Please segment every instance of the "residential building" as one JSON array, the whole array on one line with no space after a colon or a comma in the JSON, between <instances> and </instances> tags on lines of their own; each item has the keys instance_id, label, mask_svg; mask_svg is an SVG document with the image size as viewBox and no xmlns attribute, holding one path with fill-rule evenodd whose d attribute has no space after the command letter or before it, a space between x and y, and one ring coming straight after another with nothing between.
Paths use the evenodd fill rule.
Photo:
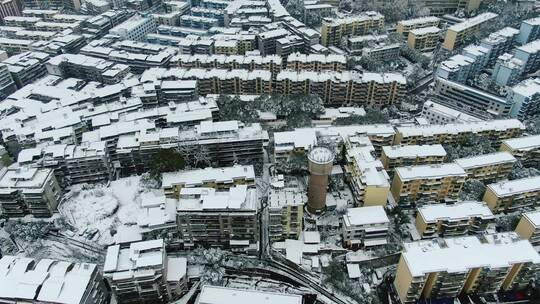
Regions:
<instances>
[{"instance_id":1,"label":"residential building","mask_svg":"<svg viewBox=\"0 0 540 304\"><path fill-rule=\"evenodd\" d=\"M256 190L245 185L236 185L231 187L226 191L218 191L214 188L189 188L185 187L180 190L177 212L178 233L185 249L195 248L197 245L228 248L233 251L258 252L259 228L258 214L260 205Z\"/></svg>"},{"instance_id":2,"label":"residential building","mask_svg":"<svg viewBox=\"0 0 540 304\"><path fill-rule=\"evenodd\" d=\"M539 113L540 101L540 78L530 78L523 81L511 88L510 92L508 93L507 98L512 104L510 116L517 118L523 121L538 113Z\"/></svg>"},{"instance_id":3,"label":"residential building","mask_svg":"<svg viewBox=\"0 0 540 304\"><path fill-rule=\"evenodd\" d=\"M396 32L400 34L404 37L408 37L410 31L415 29L433 27L438 27L440 22L440 18L433 16L426 17L422 17L405 20L398 21L396 28Z\"/></svg>"},{"instance_id":4,"label":"residential building","mask_svg":"<svg viewBox=\"0 0 540 304\"><path fill-rule=\"evenodd\" d=\"M397 167L413 166L418 165L440 164L444 162L447 154L445 150L441 144L435 144L431 145L405 145L383 146L382 149L382 153L380 158L385 170L392 172Z\"/></svg>"},{"instance_id":5,"label":"residential building","mask_svg":"<svg viewBox=\"0 0 540 304\"><path fill-rule=\"evenodd\" d=\"M56 75L65 78L72 77L91 81L95 81L107 84L115 84L123 80L130 70L129 66L114 63L106 60L79 54L63 54L50 58L46 64L47 72L52 75Z\"/></svg>"},{"instance_id":6,"label":"residential building","mask_svg":"<svg viewBox=\"0 0 540 304\"><path fill-rule=\"evenodd\" d=\"M437 100L449 106L479 117L488 118L503 118L509 116L512 105L509 101L502 97L456 82L440 78L436 78L435 85L435 92Z\"/></svg>"},{"instance_id":7,"label":"residential building","mask_svg":"<svg viewBox=\"0 0 540 304\"><path fill-rule=\"evenodd\" d=\"M290 70L311 71L321 72L324 71L331 71L340 72L346 69L346 57L343 55L332 54L328 55L316 54L309 54L293 53L287 57L286 64L286 69Z\"/></svg>"},{"instance_id":8,"label":"residential building","mask_svg":"<svg viewBox=\"0 0 540 304\"><path fill-rule=\"evenodd\" d=\"M348 208L346 214L343 215L343 225L342 229L344 246L352 249L366 248L383 245L387 245L387 237L389 226L389 220L383 206L366 206L368 207Z\"/></svg>"},{"instance_id":9,"label":"residential building","mask_svg":"<svg viewBox=\"0 0 540 304\"><path fill-rule=\"evenodd\" d=\"M540 68L540 39L538 39L516 48L514 53L514 57L522 61L523 63L523 69L522 73L524 74L533 73Z\"/></svg>"},{"instance_id":10,"label":"residential building","mask_svg":"<svg viewBox=\"0 0 540 304\"><path fill-rule=\"evenodd\" d=\"M271 72L273 79L281 71L283 63L282 58L276 55L263 56L257 55L248 55L244 56L232 55L193 55L181 54L173 57L170 62L172 67L176 66L184 68L226 69L242 69L250 71L259 70L267 70ZM325 62L318 65L326 67ZM331 65L333 62L329 62Z\"/></svg>"},{"instance_id":11,"label":"residential building","mask_svg":"<svg viewBox=\"0 0 540 304\"><path fill-rule=\"evenodd\" d=\"M512 210L524 208L537 205L540 199L540 176L535 176L533 177L528 177L509 181L505 181L488 185L485 193L483 199L494 212L499 212L507 210Z\"/></svg>"},{"instance_id":12,"label":"residential building","mask_svg":"<svg viewBox=\"0 0 540 304\"><path fill-rule=\"evenodd\" d=\"M522 21L520 27L519 34L516 39L518 43L522 44L526 44L532 41L540 39L540 17L536 17L531 19L525 20Z\"/></svg>"},{"instance_id":13,"label":"residential building","mask_svg":"<svg viewBox=\"0 0 540 304\"><path fill-rule=\"evenodd\" d=\"M417 50L421 52L426 52L431 51L435 49L439 41L441 31L438 27L432 26L428 27L413 29L409 31L408 36L407 42L409 47Z\"/></svg>"},{"instance_id":14,"label":"residential building","mask_svg":"<svg viewBox=\"0 0 540 304\"><path fill-rule=\"evenodd\" d=\"M346 175L358 205L365 206L386 206L390 188L389 177L380 160L374 157L375 149L367 137L360 140L350 140L345 143L347 149L346 154L346 158L347 164L345 168Z\"/></svg>"},{"instance_id":15,"label":"residential building","mask_svg":"<svg viewBox=\"0 0 540 304\"><path fill-rule=\"evenodd\" d=\"M125 21L115 26L109 30L109 34L118 36L122 39L127 40L144 41L147 34L156 32L157 26L152 16L143 17L136 15Z\"/></svg>"},{"instance_id":16,"label":"residential building","mask_svg":"<svg viewBox=\"0 0 540 304\"><path fill-rule=\"evenodd\" d=\"M399 43L385 44L387 43L380 43L370 47L366 47L362 49L362 55L375 61L390 61L398 58L400 54L401 44Z\"/></svg>"},{"instance_id":17,"label":"residential building","mask_svg":"<svg viewBox=\"0 0 540 304\"><path fill-rule=\"evenodd\" d=\"M454 298L460 295L474 294L483 295L496 293L501 290L506 291L525 287L540 263L540 256L527 240L522 240L514 233L487 235L481 238L474 236L470 236L454 238L446 238L438 242L434 240L406 243L398 264L394 282L394 286L402 303L415 303L421 299L429 299Z\"/></svg>"},{"instance_id":18,"label":"residential building","mask_svg":"<svg viewBox=\"0 0 540 304\"><path fill-rule=\"evenodd\" d=\"M540 211L533 211L531 212L527 212L523 213L521 218L515 230L516 233L523 239L528 240L537 250L540 245Z\"/></svg>"},{"instance_id":19,"label":"residential building","mask_svg":"<svg viewBox=\"0 0 540 304\"><path fill-rule=\"evenodd\" d=\"M463 168L467 172L468 178L479 180L485 182L492 182L506 179L511 172L514 164L517 160L509 152L495 152L493 153L456 159L454 162Z\"/></svg>"},{"instance_id":20,"label":"residential building","mask_svg":"<svg viewBox=\"0 0 540 304\"><path fill-rule=\"evenodd\" d=\"M441 16L447 14L452 14L459 10L462 10L468 13L470 13L478 9L482 0L422 0L418 0L419 4L429 9L430 13L436 16Z\"/></svg>"},{"instance_id":21,"label":"residential building","mask_svg":"<svg viewBox=\"0 0 540 304\"><path fill-rule=\"evenodd\" d=\"M19 89L26 85L31 83L45 75L47 71L45 65L46 62L50 59L50 55L42 52L26 52L10 57L2 62L7 65L11 75L15 83Z\"/></svg>"},{"instance_id":22,"label":"residential building","mask_svg":"<svg viewBox=\"0 0 540 304\"><path fill-rule=\"evenodd\" d=\"M503 119L497 120L475 122L448 124L417 126L402 126L396 127L396 134L394 138L394 144L406 144L410 145L419 144L448 144L457 143L460 139L473 134L485 136L491 140L498 146L502 140L510 138L519 137L525 129L524 125L517 119Z\"/></svg>"},{"instance_id":23,"label":"residential building","mask_svg":"<svg viewBox=\"0 0 540 304\"><path fill-rule=\"evenodd\" d=\"M450 51L465 44L480 28L488 26L498 15L494 13L487 12L478 15L472 18L466 20L460 23L450 26L447 30L445 39L443 44L443 48Z\"/></svg>"},{"instance_id":24,"label":"residential building","mask_svg":"<svg viewBox=\"0 0 540 304\"><path fill-rule=\"evenodd\" d=\"M436 102L432 100L428 100L424 103L421 114L423 118L427 119L430 124L441 124L458 123L479 122L483 120L481 119L470 115L457 109L452 108L440 103Z\"/></svg>"},{"instance_id":25,"label":"residential building","mask_svg":"<svg viewBox=\"0 0 540 304\"><path fill-rule=\"evenodd\" d=\"M0 303L45 303L102 304L109 303L110 295L103 281L98 265L89 263L78 263L48 259L36 260L27 257L5 255L0 260Z\"/></svg>"},{"instance_id":26,"label":"residential building","mask_svg":"<svg viewBox=\"0 0 540 304\"><path fill-rule=\"evenodd\" d=\"M481 234L486 231L488 224L494 222L495 218L491 211L484 202L465 201L452 204L432 204L419 207L415 223L416 229L422 238L450 237L455 236L460 236L470 234Z\"/></svg>"},{"instance_id":27,"label":"residential building","mask_svg":"<svg viewBox=\"0 0 540 304\"><path fill-rule=\"evenodd\" d=\"M55 177L52 170L26 167L19 167L15 164L1 171L0 182L0 204L2 209L2 213L10 217L21 217L29 214L35 217L51 217L61 199L61 190Z\"/></svg>"},{"instance_id":28,"label":"residential building","mask_svg":"<svg viewBox=\"0 0 540 304\"><path fill-rule=\"evenodd\" d=\"M489 53L488 66L492 66L497 58L503 54L511 51L515 44L520 30L510 27L506 27L502 29L491 34L487 37L481 40L480 46L488 50Z\"/></svg>"},{"instance_id":29,"label":"residential building","mask_svg":"<svg viewBox=\"0 0 540 304\"><path fill-rule=\"evenodd\" d=\"M540 135L533 135L529 136L516 138L503 140L500 147L500 151L506 151L511 153L515 157L523 164L526 166L538 166L540 163Z\"/></svg>"},{"instance_id":30,"label":"residential building","mask_svg":"<svg viewBox=\"0 0 540 304\"><path fill-rule=\"evenodd\" d=\"M22 15L21 8L22 7L19 1L17 0L2 0L0 3L0 24L3 24L3 19L8 16L20 16Z\"/></svg>"},{"instance_id":31,"label":"residential building","mask_svg":"<svg viewBox=\"0 0 540 304\"><path fill-rule=\"evenodd\" d=\"M239 166L216 168L210 168L184 171L167 173L162 173L162 187L165 191L165 195L170 198L179 198L181 190L184 188L198 188L202 187L207 188L214 188L221 191L230 189L232 187L238 185L246 185L250 187L255 187L255 175L253 166L249 165L244 166Z\"/></svg>"},{"instance_id":32,"label":"residential building","mask_svg":"<svg viewBox=\"0 0 540 304\"><path fill-rule=\"evenodd\" d=\"M388 39L388 35L371 35L357 36L351 37L347 39L347 49L351 54L356 55L360 53L361 53L362 49L368 46L373 43L379 44L379 43L383 42Z\"/></svg>"},{"instance_id":33,"label":"residential building","mask_svg":"<svg viewBox=\"0 0 540 304\"><path fill-rule=\"evenodd\" d=\"M457 82L464 83L477 71L473 71L474 65L474 59L467 56L461 54L457 54L443 61L438 65L435 73L437 77L451 81L455 81Z\"/></svg>"},{"instance_id":34,"label":"residential building","mask_svg":"<svg viewBox=\"0 0 540 304\"><path fill-rule=\"evenodd\" d=\"M163 239L153 240L130 243L128 247L124 247L120 245L113 245L108 247L103 268L104 275L112 289L118 303L122 304L127 303L168 303L176 298L181 290L187 288L187 262L186 258L178 257L168 257Z\"/></svg>"},{"instance_id":35,"label":"residential building","mask_svg":"<svg viewBox=\"0 0 540 304\"><path fill-rule=\"evenodd\" d=\"M288 30L282 28L278 28L267 31L262 32L257 35L257 42L258 48L262 56L263 55L269 55L276 54L276 44L279 39L287 37L291 34Z\"/></svg>"},{"instance_id":36,"label":"residential building","mask_svg":"<svg viewBox=\"0 0 540 304\"><path fill-rule=\"evenodd\" d=\"M0 63L0 100L2 100L9 96L10 94L14 93L17 89L16 85L10 73L7 65L2 63Z\"/></svg>"},{"instance_id":37,"label":"residential building","mask_svg":"<svg viewBox=\"0 0 540 304\"><path fill-rule=\"evenodd\" d=\"M492 73L492 79L500 86L512 86L519 82L524 68L524 62L516 58L512 55L508 53L504 53L504 54L498 57L496 61L495 66Z\"/></svg>"},{"instance_id":38,"label":"residential building","mask_svg":"<svg viewBox=\"0 0 540 304\"><path fill-rule=\"evenodd\" d=\"M353 17L341 18L333 19L324 17L321 29L321 44L324 46L333 46L331 45L340 46L342 37L360 36L370 34L373 32L382 31L384 24L384 16L377 12L371 12L364 12L363 14Z\"/></svg>"},{"instance_id":39,"label":"residential building","mask_svg":"<svg viewBox=\"0 0 540 304\"><path fill-rule=\"evenodd\" d=\"M269 229L269 236L272 241L281 241L287 239L298 239L303 230L303 214L304 206L307 202L307 195L297 189L270 189L268 196L268 201L269 221L268 225Z\"/></svg>"},{"instance_id":40,"label":"residential building","mask_svg":"<svg viewBox=\"0 0 540 304\"><path fill-rule=\"evenodd\" d=\"M263 304L279 303L286 304L302 304L303 300L301 295L286 293L279 293L254 290L246 290L224 287L213 286L207 285L203 285L200 294L195 303L196 304L230 304L246 302L251 302Z\"/></svg>"},{"instance_id":41,"label":"residential building","mask_svg":"<svg viewBox=\"0 0 540 304\"><path fill-rule=\"evenodd\" d=\"M391 189L392 196L396 202L414 202L418 201L425 202L434 201L438 202L443 201L455 201L467 177L467 173L458 165L454 163L447 163L443 164L413 166L395 168Z\"/></svg>"}]
</instances>

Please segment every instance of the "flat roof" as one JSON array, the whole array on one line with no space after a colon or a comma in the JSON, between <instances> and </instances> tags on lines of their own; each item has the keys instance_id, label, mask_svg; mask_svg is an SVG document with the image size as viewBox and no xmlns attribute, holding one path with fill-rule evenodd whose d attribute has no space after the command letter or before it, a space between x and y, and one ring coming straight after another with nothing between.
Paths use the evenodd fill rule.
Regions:
<instances>
[{"instance_id":1,"label":"flat roof","mask_svg":"<svg viewBox=\"0 0 540 304\"><path fill-rule=\"evenodd\" d=\"M466 177L467 175L462 167L454 163L443 163L445 164L427 165L413 166L403 167L399 167L395 169L396 172L400 177L402 181L414 180L421 179L430 179L441 178L451 176L461 176Z\"/></svg>"},{"instance_id":2,"label":"flat roof","mask_svg":"<svg viewBox=\"0 0 540 304\"><path fill-rule=\"evenodd\" d=\"M449 220L454 220L467 219L471 217L480 217L483 219L490 219L495 217L485 202L467 201L465 202L460 202L451 205L443 204L432 204L423 206L418 208L418 212L427 223L448 219Z\"/></svg>"},{"instance_id":3,"label":"flat roof","mask_svg":"<svg viewBox=\"0 0 540 304\"><path fill-rule=\"evenodd\" d=\"M215 168L210 168L163 173L162 176L162 187L172 187L173 185L180 184L187 186L201 185L208 181L214 181L218 183L232 183L234 179L255 179L254 167L251 165L246 165L244 166L238 166Z\"/></svg>"},{"instance_id":4,"label":"flat roof","mask_svg":"<svg viewBox=\"0 0 540 304\"><path fill-rule=\"evenodd\" d=\"M465 169L476 168L491 165L503 164L517 162L516 158L509 152L496 152L487 154L457 159L453 161Z\"/></svg>"},{"instance_id":5,"label":"flat roof","mask_svg":"<svg viewBox=\"0 0 540 304\"><path fill-rule=\"evenodd\" d=\"M383 146L382 149L385 155L391 159L396 158L414 158L419 157L440 156L445 157L447 154L444 148L441 144L434 144L432 145L411 145L389 146Z\"/></svg>"},{"instance_id":6,"label":"flat roof","mask_svg":"<svg viewBox=\"0 0 540 304\"><path fill-rule=\"evenodd\" d=\"M367 207L363 207L351 208L347 209L347 213L343 216L345 221L350 225L358 226L362 225L379 224L388 223L389 220L383 207L381 206L369 206Z\"/></svg>"},{"instance_id":7,"label":"flat roof","mask_svg":"<svg viewBox=\"0 0 540 304\"><path fill-rule=\"evenodd\" d=\"M534 135L532 136L528 136L503 140L503 143L507 145L509 147L514 150L518 150L525 151L532 150L538 148L540 148L540 135Z\"/></svg>"},{"instance_id":8,"label":"flat roof","mask_svg":"<svg viewBox=\"0 0 540 304\"><path fill-rule=\"evenodd\" d=\"M198 299L197 304L251 304L255 303L262 304L302 304L302 297L301 295L267 292L252 290L245 290L214 286L204 285Z\"/></svg>"},{"instance_id":9,"label":"flat roof","mask_svg":"<svg viewBox=\"0 0 540 304\"><path fill-rule=\"evenodd\" d=\"M502 197L533 191L540 191L540 176L533 176L535 177L530 177L508 181L499 182L487 185L487 187L493 191L498 197Z\"/></svg>"}]
</instances>

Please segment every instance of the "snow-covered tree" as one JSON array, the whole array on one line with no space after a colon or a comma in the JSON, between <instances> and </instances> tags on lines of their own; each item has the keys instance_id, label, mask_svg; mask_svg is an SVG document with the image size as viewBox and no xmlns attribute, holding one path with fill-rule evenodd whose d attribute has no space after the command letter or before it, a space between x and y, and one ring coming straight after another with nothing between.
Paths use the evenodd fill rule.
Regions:
<instances>
[{"instance_id":1,"label":"snow-covered tree","mask_svg":"<svg viewBox=\"0 0 540 304\"><path fill-rule=\"evenodd\" d=\"M511 180L524 178L538 176L540 175L540 170L536 168L532 167L524 167L522 163L519 161L514 164L514 165L510 174L508 178Z\"/></svg>"},{"instance_id":2,"label":"snow-covered tree","mask_svg":"<svg viewBox=\"0 0 540 304\"><path fill-rule=\"evenodd\" d=\"M485 184L478 180L474 179L468 179L464 184L459 194L459 198L460 200L469 201L482 201L483 196L485 192L486 188Z\"/></svg>"},{"instance_id":3,"label":"snow-covered tree","mask_svg":"<svg viewBox=\"0 0 540 304\"><path fill-rule=\"evenodd\" d=\"M485 154L496 152L496 151L493 147L492 142L487 138L483 136L475 135L469 135L464 137L456 144L443 145L447 153L447 160L450 161L460 158Z\"/></svg>"},{"instance_id":4,"label":"snow-covered tree","mask_svg":"<svg viewBox=\"0 0 540 304\"><path fill-rule=\"evenodd\" d=\"M255 105L251 100L245 100L241 99L237 96L232 97L225 95L220 95L217 100L217 104L220 110L219 113L219 119L223 121L232 120L237 120L246 123L258 122L259 118Z\"/></svg>"},{"instance_id":5,"label":"snow-covered tree","mask_svg":"<svg viewBox=\"0 0 540 304\"><path fill-rule=\"evenodd\" d=\"M527 120L525 122L526 127L526 131L528 134L535 135L540 134L540 114L538 114L527 118Z\"/></svg>"},{"instance_id":6,"label":"snow-covered tree","mask_svg":"<svg viewBox=\"0 0 540 304\"><path fill-rule=\"evenodd\" d=\"M343 117L337 118L334 122L335 125L353 125L357 124L361 125L370 124L383 124L388 122L390 118L387 111L383 109L376 108L369 106L365 107L366 115L362 116L356 115L352 115L348 117Z\"/></svg>"}]
</instances>

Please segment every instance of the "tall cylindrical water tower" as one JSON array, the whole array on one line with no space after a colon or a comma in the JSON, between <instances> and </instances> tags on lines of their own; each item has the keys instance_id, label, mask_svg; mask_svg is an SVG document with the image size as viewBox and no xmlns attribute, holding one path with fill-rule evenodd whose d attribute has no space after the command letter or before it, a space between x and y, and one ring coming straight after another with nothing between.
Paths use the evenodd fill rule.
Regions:
<instances>
[{"instance_id":1,"label":"tall cylindrical water tower","mask_svg":"<svg viewBox=\"0 0 540 304\"><path fill-rule=\"evenodd\" d=\"M308 157L308 166L310 173L307 210L311 213L318 213L324 211L326 206L326 198L328 182L328 177L331 173L333 166L334 155L332 151L325 147L316 147L309 152Z\"/></svg>"}]
</instances>

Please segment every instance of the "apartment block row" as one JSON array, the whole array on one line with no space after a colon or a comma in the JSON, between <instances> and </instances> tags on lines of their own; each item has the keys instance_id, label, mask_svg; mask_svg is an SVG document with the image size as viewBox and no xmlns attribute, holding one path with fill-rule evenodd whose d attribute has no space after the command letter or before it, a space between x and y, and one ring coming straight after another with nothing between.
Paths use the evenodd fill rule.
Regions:
<instances>
[{"instance_id":1,"label":"apartment block row","mask_svg":"<svg viewBox=\"0 0 540 304\"><path fill-rule=\"evenodd\" d=\"M51 75L56 75L65 78L72 77L82 79L89 81L95 81L107 84L114 84L120 82L130 71L129 66L121 64L116 64L110 61L79 54L62 54L49 59L46 64L47 71Z\"/></svg>"},{"instance_id":2,"label":"apartment block row","mask_svg":"<svg viewBox=\"0 0 540 304\"><path fill-rule=\"evenodd\" d=\"M330 46L335 45L339 46L343 37L360 36L370 34L373 32L382 31L384 24L384 16L376 12L366 12L361 15L352 17L332 19L328 18L323 19L321 30L321 44L324 46Z\"/></svg>"},{"instance_id":3,"label":"apartment block row","mask_svg":"<svg viewBox=\"0 0 540 304\"><path fill-rule=\"evenodd\" d=\"M472 38L475 33L481 28L484 28L490 25L498 15L494 13L486 12L488 13L483 13L459 23L452 26L447 29L446 36L443 45L444 48L448 50L453 50L457 47L459 47L466 43L468 39Z\"/></svg>"},{"instance_id":4,"label":"apartment block row","mask_svg":"<svg viewBox=\"0 0 540 304\"><path fill-rule=\"evenodd\" d=\"M503 140L500 147L500 151L506 151L510 153L526 166L536 166L540 165L540 135L529 136L509 139Z\"/></svg>"},{"instance_id":5,"label":"apartment block row","mask_svg":"<svg viewBox=\"0 0 540 304\"><path fill-rule=\"evenodd\" d=\"M452 238L446 238L441 241L421 241L403 244L405 248L398 263L394 286L402 303L416 303L419 299L432 300L446 298L455 298L461 295L475 294L482 295L493 294L500 291L517 290L525 288L537 270L540 263L540 256L528 240L522 240L516 233L503 233L501 234L485 235L481 237L471 236Z\"/></svg>"}]
</instances>

